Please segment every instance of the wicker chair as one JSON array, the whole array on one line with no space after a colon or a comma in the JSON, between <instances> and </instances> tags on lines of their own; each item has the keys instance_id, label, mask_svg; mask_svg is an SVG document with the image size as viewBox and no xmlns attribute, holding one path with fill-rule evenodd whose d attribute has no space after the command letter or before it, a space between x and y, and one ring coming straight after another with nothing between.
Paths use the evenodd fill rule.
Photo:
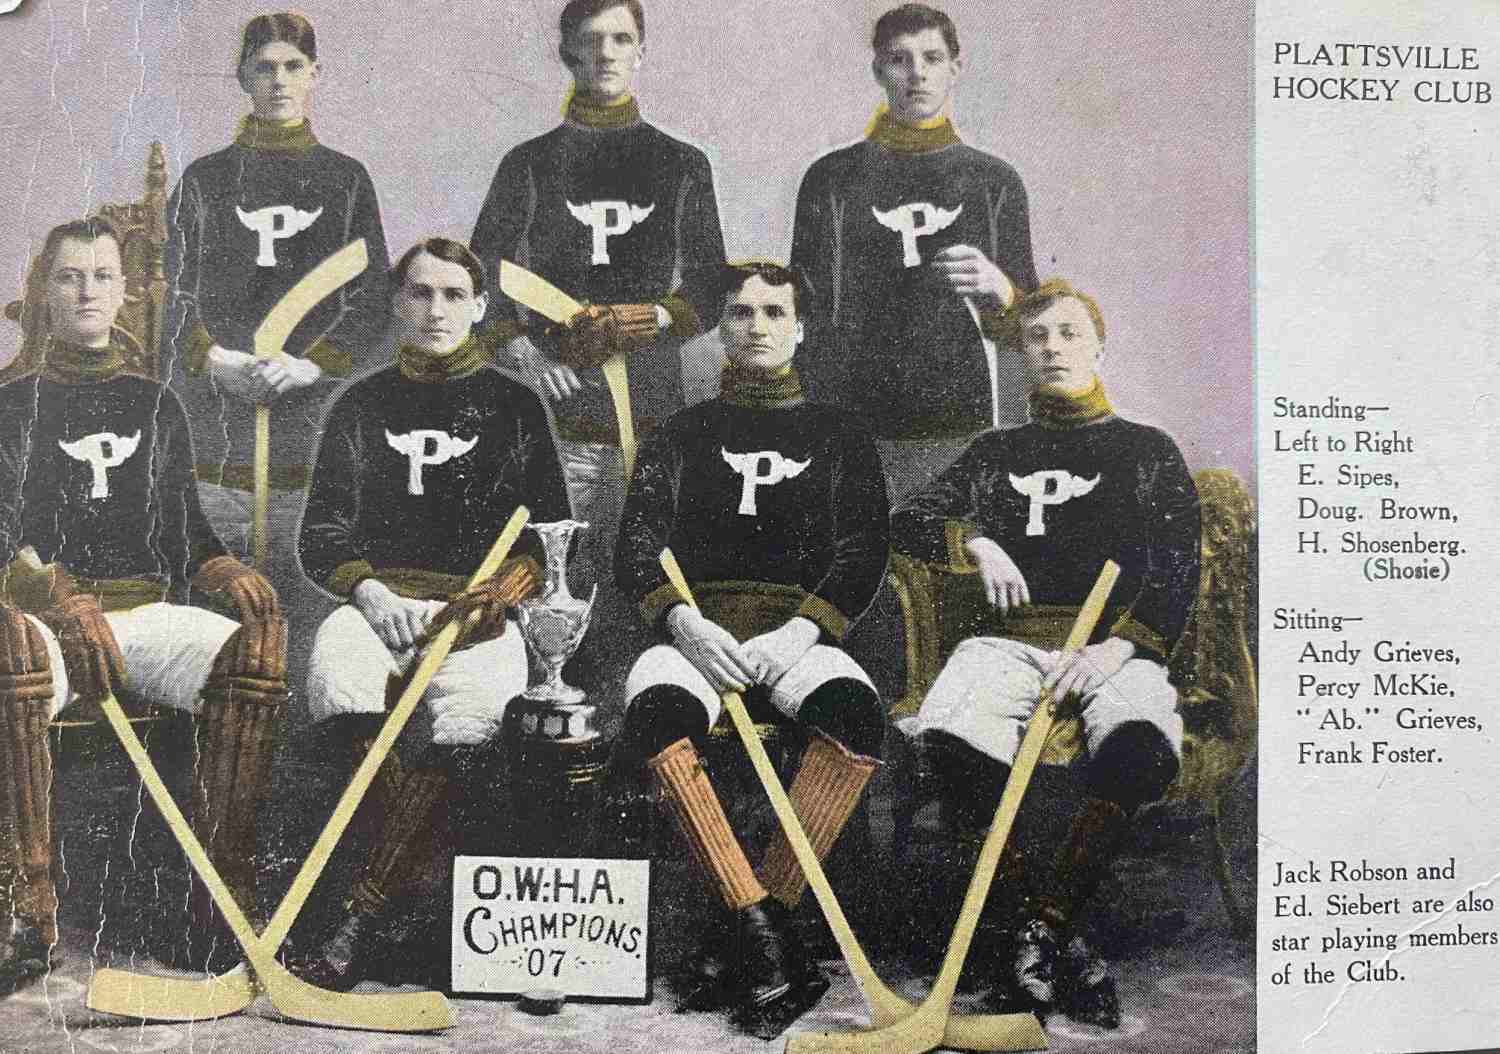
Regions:
<instances>
[{"instance_id":1,"label":"wicker chair","mask_svg":"<svg viewBox=\"0 0 1500 1054\"><path fill-rule=\"evenodd\" d=\"M1255 509L1244 484L1231 470L1213 469L1196 474L1202 514L1200 590L1195 610L1169 662L1179 690L1179 703L1186 727L1181 768L1165 800L1202 802L1211 827L1212 863L1234 931L1243 934L1254 923L1234 886L1219 822L1223 794L1255 750L1258 719L1258 695L1249 634ZM900 719L916 713L951 651L962 640L981 632L1004 634L986 603L977 573L959 574L893 553L888 579L903 612L906 635L907 691L890 711L900 730ZM894 759L893 847L898 857L906 857L917 809L938 796L938 782L911 741L901 737L905 746ZM1083 745L1081 723L1075 718L1058 723L1041 762L1065 765L1078 755Z\"/></svg>"}]
</instances>

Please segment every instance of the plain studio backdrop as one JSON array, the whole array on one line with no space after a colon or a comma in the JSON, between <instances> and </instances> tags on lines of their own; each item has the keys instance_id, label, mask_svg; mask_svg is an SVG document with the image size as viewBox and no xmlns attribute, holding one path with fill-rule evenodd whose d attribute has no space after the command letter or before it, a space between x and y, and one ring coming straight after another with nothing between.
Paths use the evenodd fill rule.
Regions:
<instances>
[{"instance_id":1,"label":"plain studio backdrop","mask_svg":"<svg viewBox=\"0 0 1500 1054\"><path fill-rule=\"evenodd\" d=\"M1174 434L1191 468L1230 466L1254 487L1250 251L1250 7L1191 1L1070 5L964 0L942 4L958 25L965 67L953 116L964 140L1013 164L1027 185L1038 274L1064 276L1099 298L1109 330L1104 375L1117 409ZM0 300L18 298L29 258L49 227L110 202L139 198L149 143L164 143L171 186L189 161L227 144L249 103L233 76L242 26L259 8L214 0L26 0L19 12L0 17L0 182L6 198L0 237ZM408 4L376 0L314 0L296 5L317 27L322 74L311 107L319 140L364 162L374 180L393 257L421 237L439 233L467 240L498 161L507 149L557 124L569 78L557 55L557 0ZM646 120L705 149L712 162L729 255L786 257L798 182L815 157L860 137L882 96L870 73L870 30L887 3L810 4L799 0L647 0L646 51L636 88ZM12 356L20 336L14 324L0 322L0 363Z\"/></svg>"}]
</instances>

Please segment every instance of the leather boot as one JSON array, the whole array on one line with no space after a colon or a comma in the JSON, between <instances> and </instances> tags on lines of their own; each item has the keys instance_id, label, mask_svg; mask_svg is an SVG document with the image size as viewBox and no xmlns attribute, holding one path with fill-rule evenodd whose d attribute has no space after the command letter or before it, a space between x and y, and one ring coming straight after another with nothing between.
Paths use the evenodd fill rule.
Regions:
<instances>
[{"instance_id":1,"label":"leather boot","mask_svg":"<svg viewBox=\"0 0 1500 1054\"><path fill-rule=\"evenodd\" d=\"M353 891L344 922L311 958L297 963L299 976L317 987L346 993L371 974L376 959L382 922L389 902L421 878L430 861L430 830L446 799L451 779L446 767L423 767L409 770L392 804L381 839Z\"/></svg>"}]
</instances>

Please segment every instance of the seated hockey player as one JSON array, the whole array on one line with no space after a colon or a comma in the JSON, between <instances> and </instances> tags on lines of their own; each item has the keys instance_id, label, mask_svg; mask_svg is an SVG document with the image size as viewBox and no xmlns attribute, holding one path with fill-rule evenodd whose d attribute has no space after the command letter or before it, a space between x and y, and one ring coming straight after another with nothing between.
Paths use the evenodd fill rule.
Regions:
<instances>
[{"instance_id":1,"label":"seated hockey player","mask_svg":"<svg viewBox=\"0 0 1500 1054\"><path fill-rule=\"evenodd\" d=\"M677 413L644 443L632 482L616 551L616 574L623 592L637 602L643 619L670 641L647 649L630 671L616 767L648 768L724 907L709 928L708 959L696 970L706 984L689 1003L697 1006L732 1005L736 1025L763 1038L776 1035L826 991L827 982L788 931L791 911L800 901L807 881L780 831L757 869L752 869L699 760L698 749L721 711L721 691L748 692L748 705L798 722L812 733L790 796L820 856L832 848L875 767L885 727L880 701L866 674L838 645L880 586L888 555L888 503L880 462L872 441L848 413L805 401L792 360L803 335L804 289L796 273L775 264L753 263L725 267L722 330L729 357L719 398ZM657 562L670 545L702 609L682 603Z\"/></svg>"},{"instance_id":2,"label":"seated hockey player","mask_svg":"<svg viewBox=\"0 0 1500 1054\"><path fill-rule=\"evenodd\" d=\"M1055 278L1021 299L1012 316L1011 343L1019 347L1030 384L1030 424L982 434L934 482L898 505L892 517L893 545L919 559L980 573L989 601L1003 616L1002 636L975 636L958 645L916 715L912 729L938 751L961 811L983 826L994 812L1026 725L1044 692L1074 703L1084 726L1086 794L1050 876L1027 872L1009 845L1001 871L1031 884L1017 911L1013 976L1002 977L997 998L1044 1012L1056 1008L1074 1019L1117 1027L1119 1002L1105 966L1075 934L1081 910L1113 862L1134 810L1161 797L1178 772L1184 727L1165 663L1193 608L1199 575L1199 511L1196 490L1176 445L1165 432L1115 416L1098 373L1104 351L1104 321L1093 299ZM1118 561L1123 571L1095 640L1063 662L1058 648L1105 560Z\"/></svg>"},{"instance_id":3,"label":"seated hockey player","mask_svg":"<svg viewBox=\"0 0 1500 1054\"><path fill-rule=\"evenodd\" d=\"M197 714L190 823L242 908L255 915L256 805L266 783L285 699L285 627L274 591L263 577L228 555L199 507L187 420L178 399L161 383L123 369L139 350L132 337L113 325L126 297L119 237L106 221L92 218L53 228L30 274L23 310L24 351L0 382L0 749L9 761L0 780L0 916L8 923L0 934L0 995L44 973L55 955L57 898L51 875L51 765L47 727L63 708L120 693L123 705L160 704ZM226 965L238 950L203 888L194 879L189 934L190 966ZM190 587L230 598L242 621L184 604Z\"/></svg>"},{"instance_id":4,"label":"seated hockey player","mask_svg":"<svg viewBox=\"0 0 1500 1054\"><path fill-rule=\"evenodd\" d=\"M386 827L353 891L351 910L342 926L301 970L317 986L346 991L366 976L377 957L377 927L387 901L421 877L431 862L422 837L442 812L452 777L498 732L506 704L526 687L528 668L521 632L508 626L505 612L540 586L540 541L524 533L513 556L488 583L465 593L465 584L516 507L525 503L537 522L568 518L570 512L563 477L540 398L493 368L470 331L485 309L485 268L465 245L443 238L431 238L409 249L392 271L393 310L400 341L396 363L354 384L335 402L326 420L300 536L302 566L310 579L349 602L324 620L314 642L308 681L310 716L362 758L372 744L415 653L439 624L434 615L481 606L485 617L465 633L424 694L426 732L410 728L428 742L401 767L393 755L377 784L385 800Z\"/></svg>"}]
</instances>

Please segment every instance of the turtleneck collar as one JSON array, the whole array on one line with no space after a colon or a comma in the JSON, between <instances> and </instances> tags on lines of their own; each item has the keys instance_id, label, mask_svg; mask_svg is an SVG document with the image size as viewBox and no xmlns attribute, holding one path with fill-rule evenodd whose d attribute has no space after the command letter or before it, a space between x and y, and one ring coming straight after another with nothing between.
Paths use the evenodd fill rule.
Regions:
<instances>
[{"instance_id":1,"label":"turtleneck collar","mask_svg":"<svg viewBox=\"0 0 1500 1054\"><path fill-rule=\"evenodd\" d=\"M796 368L789 365L784 372L769 376L758 372L741 369L731 362L724 369L721 380L721 395L724 400L734 405L757 409L773 409L794 407L804 403L803 390Z\"/></svg>"},{"instance_id":2,"label":"turtleneck collar","mask_svg":"<svg viewBox=\"0 0 1500 1054\"><path fill-rule=\"evenodd\" d=\"M575 91L570 96L565 110L567 121L597 130L615 130L629 127L641 121L640 110L634 95L627 95L620 102L604 103L592 100Z\"/></svg>"},{"instance_id":3,"label":"turtleneck collar","mask_svg":"<svg viewBox=\"0 0 1500 1054\"><path fill-rule=\"evenodd\" d=\"M944 115L918 125L907 125L895 119L887 109L882 108L872 122L868 132L868 139L878 145L897 153L914 154L936 151L961 141L950 119Z\"/></svg>"},{"instance_id":4,"label":"turtleneck collar","mask_svg":"<svg viewBox=\"0 0 1500 1054\"><path fill-rule=\"evenodd\" d=\"M265 151L298 152L304 151L316 145L318 141L312 131L310 120L306 119L290 124L265 120L250 114L243 119L235 137L235 144L248 148Z\"/></svg>"},{"instance_id":5,"label":"turtleneck collar","mask_svg":"<svg viewBox=\"0 0 1500 1054\"><path fill-rule=\"evenodd\" d=\"M397 350L397 365L404 378L420 383L439 383L464 377L476 372L484 366L487 360L482 347L471 335L457 348L445 355L437 355L415 346L403 345Z\"/></svg>"},{"instance_id":6,"label":"turtleneck collar","mask_svg":"<svg viewBox=\"0 0 1500 1054\"><path fill-rule=\"evenodd\" d=\"M81 384L97 382L110 379L122 370L126 362L124 350L117 336L112 335L110 343L102 347L91 347L79 345L53 338L47 344L42 371L44 379L65 384Z\"/></svg>"},{"instance_id":7,"label":"turtleneck collar","mask_svg":"<svg viewBox=\"0 0 1500 1054\"><path fill-rule=\"evenodd\" d=\"M1114 411L1105 393L1102 380L1096 377L1092 386L1082 393L1071 393L1055 386L1044 385L1033 390L1030 397L1031 421L1046 427L1067 428L1093 423L1113 415Z\"/></svg>"}]
</instances>

